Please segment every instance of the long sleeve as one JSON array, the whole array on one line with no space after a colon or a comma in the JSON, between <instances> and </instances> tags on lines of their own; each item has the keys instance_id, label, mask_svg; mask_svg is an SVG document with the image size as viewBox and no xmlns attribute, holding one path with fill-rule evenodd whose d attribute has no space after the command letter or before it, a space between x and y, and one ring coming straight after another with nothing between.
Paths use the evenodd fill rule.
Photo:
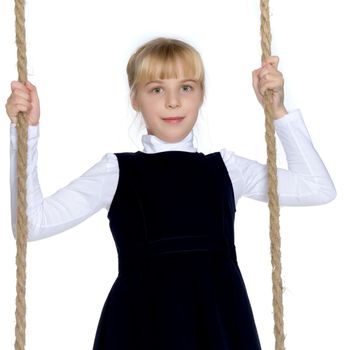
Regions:
<instances>
[{"instance_id":1,"label":"long sleeve","mask_svg":"<svg viewBox=\"0 0 350 350\"><path fill-rule=\"evenodd\" d=\"M336 196L336 190L328 172L320 157L314 147L310 136L299 109L294 109L280 119L274 120L275 129L278 136L284 149L289 170L280 168L277 169L279 201L281 206L302 206L319 205L327 203L333 200ZM239 198L243 196L253 199L266 202L268 201L267 188L268 184L267 166L256 161L239 156L223 147L220 151L232 182L234 192L236 205Z\"/></svg>"},{"instance_id":2,"label":"long sleeve","mask_svg":"<svg viewBox=\"0 0 350 350\"><path fill-rule=\"evenodd\" d=\"M39 138L39 126L28 126L27 198L28 234L28 240L32 241L48 237L66 230L80 223L98 211L103 208L109 209L118 184L119 174L119 166L117 158L113 153L105 154L102 159L80 176L53 194L44 198L42 194L37 172L37 146ZM334 199L336 195L336 191L332 181L322 161L314 147L299 110L293 110L283 117L274 121L276 131L285 151L289 170L278 168L278 189L281 206L297 206L314 205L326 203ZM220 151L230 177L234 191L236 204L241 196L267 202L267 172L266 165L237 155L233 152L224 148ZM17 132L15 124L11 123L10 128L10 172L12 229L16 238L16 170ZM152 149L147 148L147 152L154 152L161 151L165 147L152 139L153 135L146 135L144 141L144 146L152 145ZM190 138L179 145L188 151L193 151Z\"/></svg>"},{"instance_id":3,"label":"long sleeve","mask_svg":"<svg viewBox=\"0 0 350 350\"><path fill-rule=\"evenodd\" d=\"M37 172L37 161L38 155L37 146L39 138L39 126L28 126L28 152L27 175L27 206L28 228L28 241L32 241L48 237L66 230L80 223L98 211L103 208L109 209L111 203L118 183L119 174L119 170L117 158L113 153L108 153L103 156L101 160L76 179L50 196L43 198ZM15 238L16 236L16 174L17 132L15 124L11 123L10 128L10 175L11 197L11 214L12 230Z\"/></svg>"}]
</instances>

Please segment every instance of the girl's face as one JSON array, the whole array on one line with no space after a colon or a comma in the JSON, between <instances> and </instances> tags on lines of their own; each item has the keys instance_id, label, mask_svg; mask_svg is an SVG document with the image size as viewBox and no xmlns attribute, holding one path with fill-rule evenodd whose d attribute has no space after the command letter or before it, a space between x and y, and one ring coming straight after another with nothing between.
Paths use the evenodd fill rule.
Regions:
<instances>
[{"instance_id":1,"label":"girl's face","mask_svg":"<svg viewBox=\"0 0 350 350\"><path fill-rule=\"evenodd\" d=\"M139 87L137 91L137 96L132 98L132 105L135 110L141 112L147 128L148 134L154 135L167 142L178 142L187 136L192 129L197 119L198 113L203 100L203 93L199 81L194 80L181 74L179 78L161 79L147 82ZM183 117L179 122L173 123L164 120L168 117L178 117Z\"/></svg>"}]
</instances>

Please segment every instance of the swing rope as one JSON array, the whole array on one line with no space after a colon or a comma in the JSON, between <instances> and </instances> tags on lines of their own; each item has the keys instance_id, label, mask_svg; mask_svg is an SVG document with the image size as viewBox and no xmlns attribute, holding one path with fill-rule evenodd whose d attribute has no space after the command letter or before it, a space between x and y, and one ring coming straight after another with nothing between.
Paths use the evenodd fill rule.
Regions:
<instances>
[{"instance_id":1,"label":"swing rope","mask_svg":"<svg viewBox=\"0 0 350 350\"><path fill-rule=\"evenodd\" d=\"M282 284L281 272L282 268L281 263L281 243L279 219L279 199L277 189L277 176L276 153L275 130L273 122L272 95L272 90L266 89L264 96L265 130L265 137L267 148L268 193L268 203L270 214L270 244L272 271L273 293L274 330L275 338L275 350L285 350L284 341L285 338L283 329L284 327L283 315ZM261 12L261 28L260 26L261 36L262 60L264 60L271 55L271 36L269 6L269 0L261 0L260 6Z\"/></svg>"},{"instance_id":2,"label":"swing rope","mask_svg":"<svg viewBox=\"0 0 350 350\"><path fill-rule=\"evenodd\" d=\"M264 97L265 129L265 138L267 146L268 191L270 216L270 226L271 254L273 289L273 302L274 320L275 350L284 350L283 315L281 266L281 255L280 248L281 242L279 228L279 202L277 190L277 176L275 134L273 121L272 94L271 90L266 90ZM17 248L16 261L17 270L16 275L17 279L16 288L16 303L15 350L25 350L26 310L25 294L26 288L26 271L27 237L28 233L27 222L26 184L27 180L27 151L28 125L24 112L19 112L16 125L18 145L17 152L17 207L16 230L16 244ZM25 21L25 0L15 0L17 60L18 80L23 83L27 81L27 67ZM262 61L271 55L271 35L269 13L269 0L261 0L260 6L261 12L261 25L260 29L261 35Z\"/></svg>"},{"instance_id":3,"label":"swing rope","mask_svg":"<svg viewBox=\"0 0 350 350\"><path fill-rule=\"evenodd\" d=\"M27 207L26 198L27 188L26 190L27 174L27 151L28 125L24 112L19 112L17 119L17 154L17 207L16 230L16 244L17 248L16 261L17 270L16 273L17 278L16 289L16 319L15 334L16 338L15 345L15 350L25 350L26 311L26 303L25 299L26 283L26 264L27 242L27 216L26 211ZM25 7L24 0L15 0L16 33L17 55L17 60L18 80L23 83L27 81L27 64L26 51L25 28Z\"/></svg>"}]
</instances>

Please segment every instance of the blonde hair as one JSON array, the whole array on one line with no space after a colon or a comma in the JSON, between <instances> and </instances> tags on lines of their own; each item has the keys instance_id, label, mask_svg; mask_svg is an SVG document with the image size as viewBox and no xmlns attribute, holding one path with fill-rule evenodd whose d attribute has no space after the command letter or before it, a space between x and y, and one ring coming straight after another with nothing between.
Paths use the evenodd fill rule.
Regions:
<instances>
[{"instance_id":1,"label":"blonde hair","mask_svg":"<svg viewBox=\"0 0 350 350\"><path fill-rule=\"evenodd\" d=\"M140 84L157 79L163 79L178 78L177 69L179 63L182 63L185 77L192 78L198 80L200 84L204 99L205 93L205 77L204 66L199 52L189 44L177 39L171 38L159 37L145 43L136 50L129 59L127 66L128 83L130 88L130 96L135 95Z\"/></svg>"}]
</instances>

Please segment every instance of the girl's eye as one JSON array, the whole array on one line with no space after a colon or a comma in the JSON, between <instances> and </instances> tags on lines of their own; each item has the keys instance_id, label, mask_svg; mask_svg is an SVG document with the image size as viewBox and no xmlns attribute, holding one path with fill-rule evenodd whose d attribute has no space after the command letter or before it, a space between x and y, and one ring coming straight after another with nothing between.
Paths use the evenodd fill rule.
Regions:
<instances>
[{"instance_id":1,"label":"girl's eye","mask_svg":"<svg viewBox=\"0 0 350 350\"><path fill-rule=\"evenodd\" d=\"M192 90L192 86L188 85L184 85L184 87L191 88L186 90L188 91Z\"/></svg>"},{"instance_id":2,"label":"girl's eye","mask_svg":"<svg viewBox=\"0 0 350 350\"><path fill-rule=\"evenodd\" d=\"M193 89L191 85L183 85L183 86L185 89L185 91L191 91ZM152 94L154 91L156 94L161 90L159 89L163 89L160 87L156 87L151 90Z\"/></svg>"},{"instance_id":3,"label":"girl's eye","mask_svg":"<svg viewBox=\"0 0 350 350\"><path fill-rule=\"evenodd\" d=\"M156 90L162 89L160 87L156 87L152 89L151 92L154 92ZM157 92L158 92L159 91L157 91Z\"/></svg>"}]
</instances>

